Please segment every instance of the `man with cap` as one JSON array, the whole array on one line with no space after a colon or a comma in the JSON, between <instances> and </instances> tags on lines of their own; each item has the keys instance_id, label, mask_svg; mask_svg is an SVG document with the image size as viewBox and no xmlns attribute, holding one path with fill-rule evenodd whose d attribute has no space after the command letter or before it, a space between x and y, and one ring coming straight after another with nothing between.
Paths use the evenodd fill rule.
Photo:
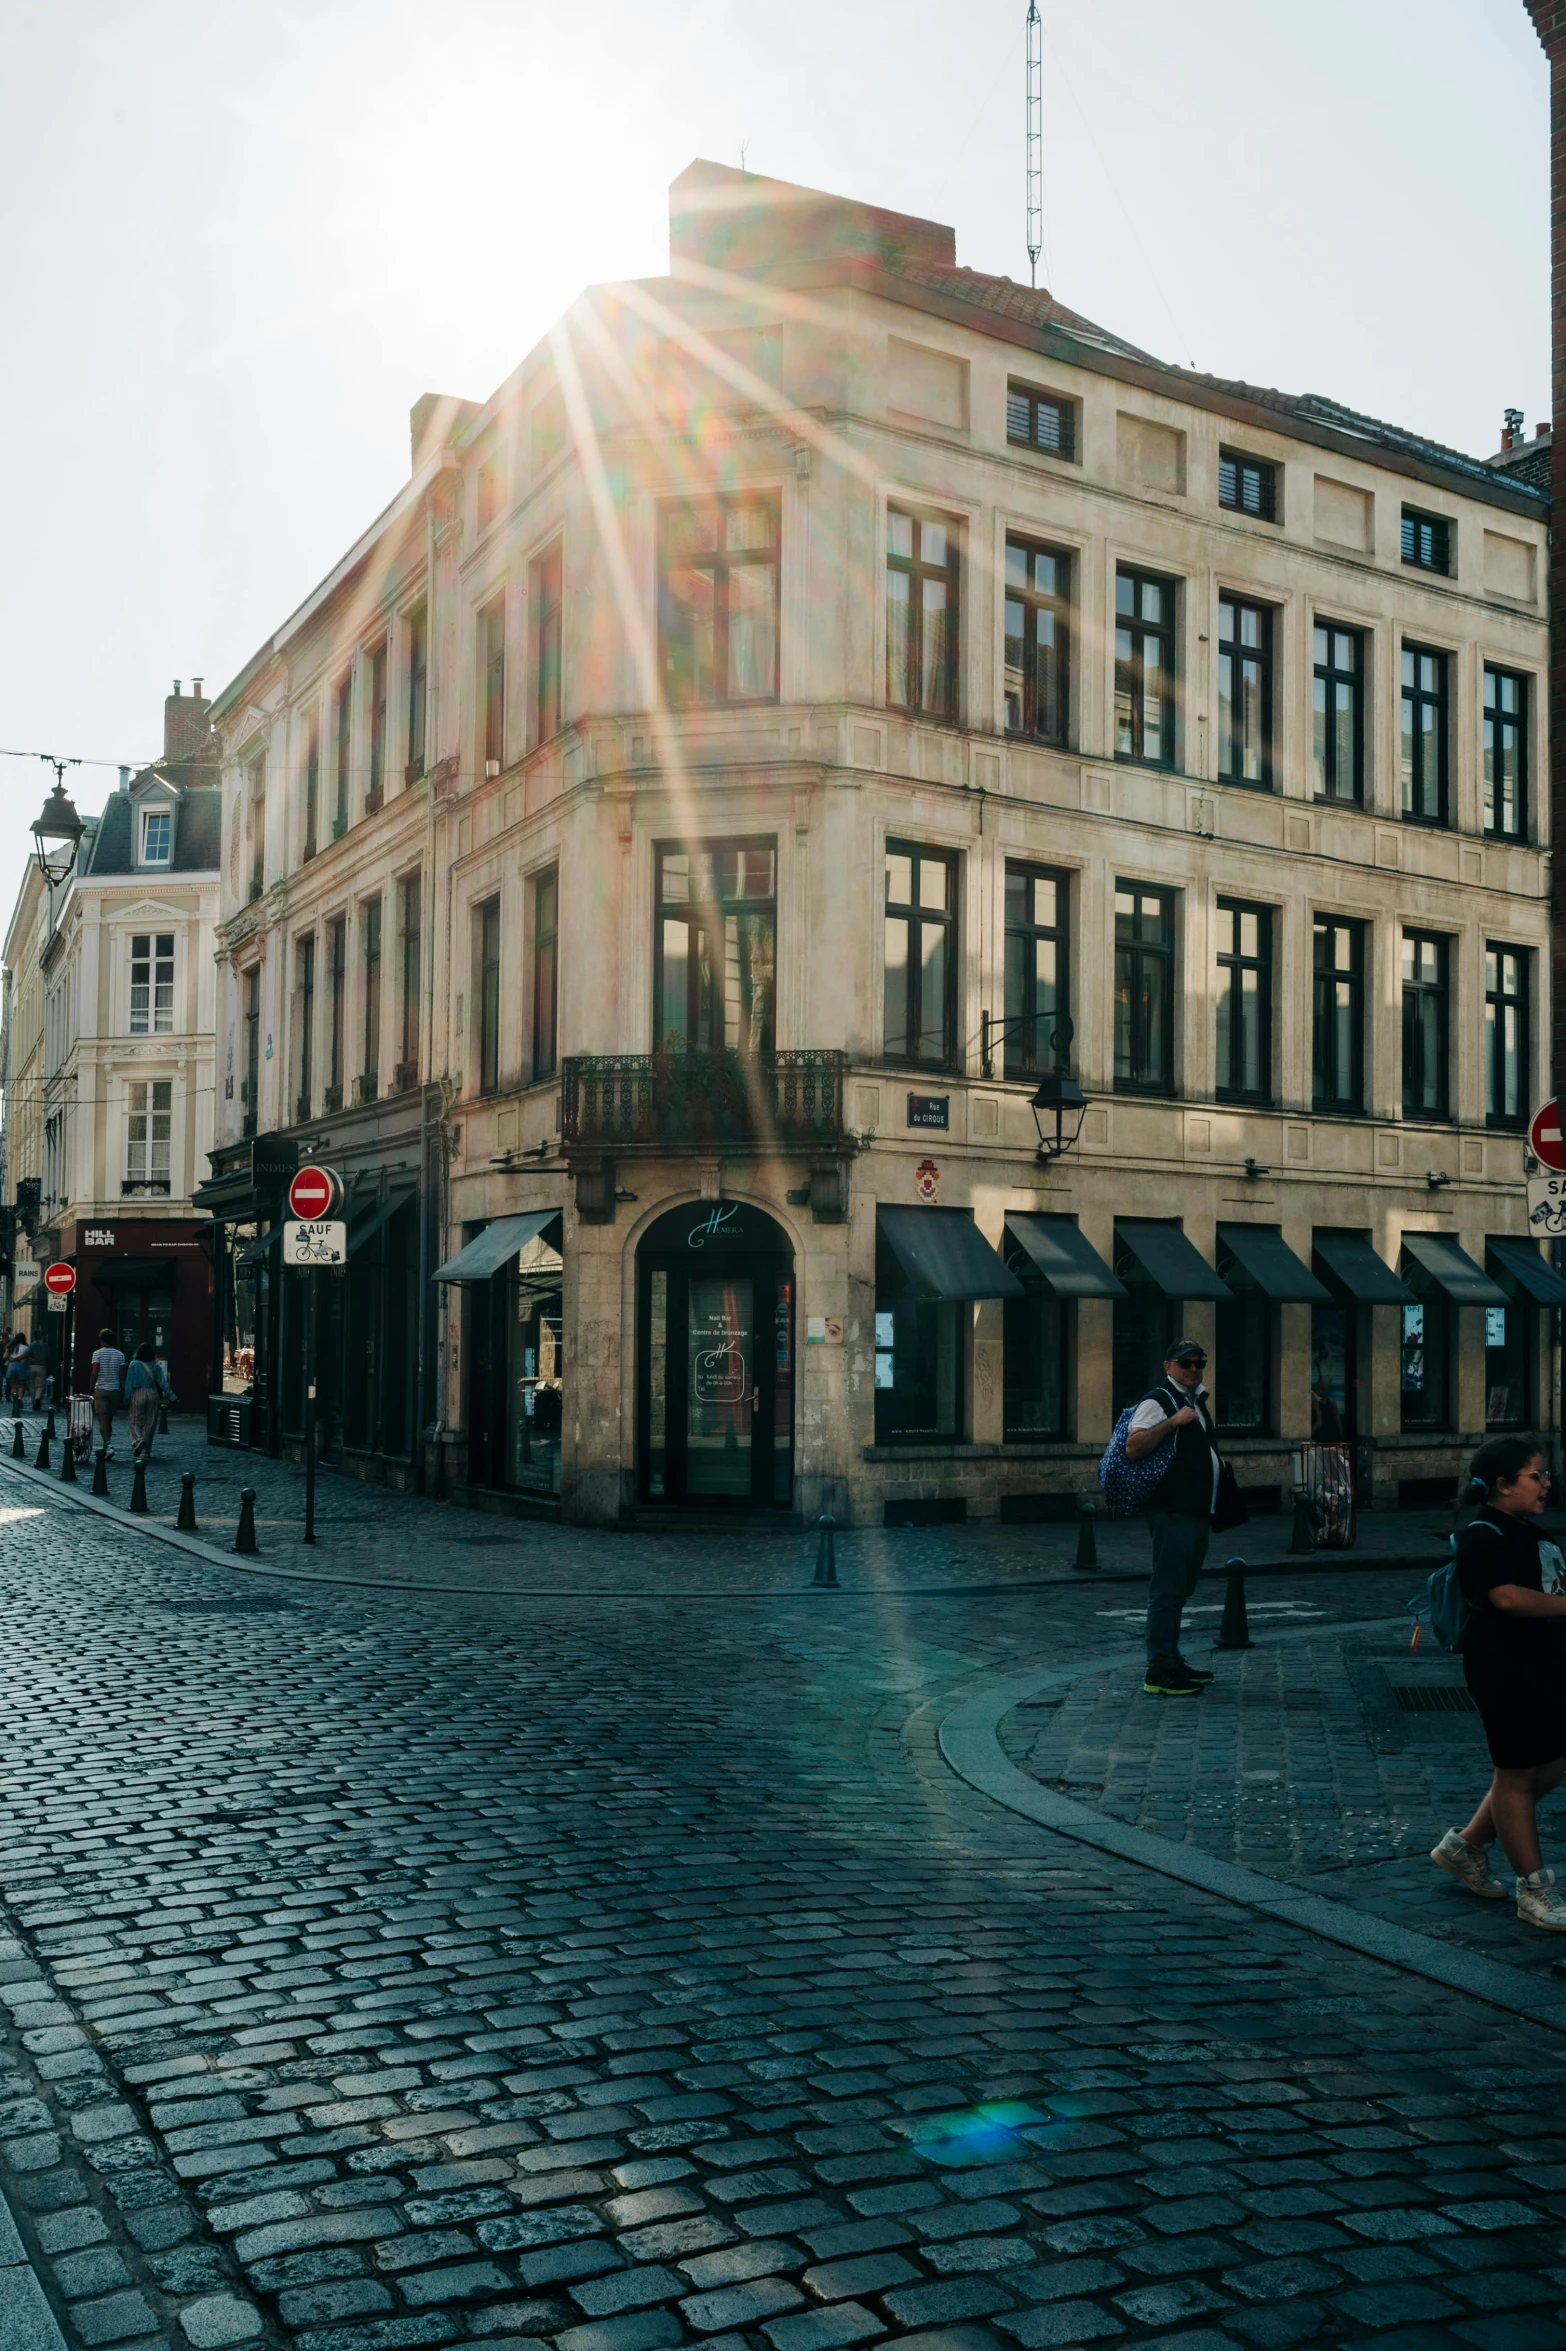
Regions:
<instances>
[{"instance_id":1,"label":"man with cap","mask_svg":"<svg viewBox=\"0 0 1566 2351\"><path fill-rule=\"evenodd\" d=\"M1126 1457L1134 1462L1165 1450L1168 1459L1149 1513L1153 1558L1146 1627L1147 1665L1143 1691L1151 1696L1197 1695L1214 1679L1211 1673L1189 1666L1179 1654L1182 1608L1195 1589L1209 1546L1220 1466L1207 1390L1201 1380L1208 1358L1199 1343L1181 1336L1173 1342L1164 1359L1164 1381L1150 1390L1134 1412L1126 1437Z\"/></svg>"}]
</instances>

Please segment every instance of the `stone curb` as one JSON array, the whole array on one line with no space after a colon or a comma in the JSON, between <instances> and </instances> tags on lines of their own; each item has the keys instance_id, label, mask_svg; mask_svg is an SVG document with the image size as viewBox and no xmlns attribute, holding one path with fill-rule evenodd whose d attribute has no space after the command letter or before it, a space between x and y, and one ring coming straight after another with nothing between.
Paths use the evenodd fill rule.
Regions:
<instances>
[{"instance_id":1,"label":"stone curb","mask_svg":"<svg viewBox=\"0 0 1566 2351\"><path fill-rule=\"evenodd\" d=\"M28 2258L5 2197L0 2193L0 2343L6 2351L67 2351L65 2340Z\"/></svg>"},{"instance_id":2,"label":"stone curb","mask_svg":"<svg viewBox=\"0 0 1566 2351\"><path fill-rule=\"evenodd\" d=\"M391 1578L341 1572L313 1572L265 1562L265 1555L242 1556L177 1531L157 1517L135 1515L61 1482L56 1474L10 1458L0 1458L0 1471L39 1487L51 1500L96 1514L128 1533L145 1535L201 1560L236 1573L295 1581L311 1585L439 1595L456 1599L569 1599L574 1601L775 1600L820 1600L824 1590L809 1583L761 1588L681 1587L592 1589L580 1586L456 1585L431 1579ZM830 1597L847 1600L905 1599L924 1596L975 1597L1148 1582L1148 1570L1101 1569L1004 1580L911 1586L841 1584L829 1588ZM1294 1570L1308 1580L1316 1573L1429 1572L1438 1562L1434 1554L1355 1557L1313 1553L1306 1558L1247 1562L1247 1572L1269 1578ZM1202 1580L1223 1581L1227 1570L1220 1566L1205 1569Z\"/></svg>"},{"instance_id":3,"label":"stone curb","mask_svg":"<svg viewBox=\"0 0 1566 2351\"><path fill-rule=\"evenodd\" d=\"M937 1734L943 1756L956 1774L987 1798L1055 1832L1461 1993L1566 2034L1566 1989L1527 1971L1368 1915L1330 1898L1293 1889L1286 1882L1133 1827L1046 1788L1008 1758L999 1744L999 1725L1014 1708L1048 1689L1063 1687L1090 1673L1136 1666L1141 1652L1126 1649L1085 1660L1066 1668L1029 1670L992 1684L945 1715ZM1302 1637L1303 1630L1278 1633L1279 1640Z\"/></svg>"}]
</instances>

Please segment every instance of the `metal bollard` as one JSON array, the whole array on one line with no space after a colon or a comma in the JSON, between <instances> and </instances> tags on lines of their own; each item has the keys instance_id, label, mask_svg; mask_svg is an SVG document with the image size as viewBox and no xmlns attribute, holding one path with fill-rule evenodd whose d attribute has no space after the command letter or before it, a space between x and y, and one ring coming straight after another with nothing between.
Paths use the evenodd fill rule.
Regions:
<instances>
[{"instance_id":1,"label":"metal bollard","mask_svg":"<svg viewBox=\"0 0 1566 2351\"><path fill-rule=\"evenodd\" d=\"M91 1490L94 1498L109 1499L109 1488L107 1470L107 1450L101 1446L95 1451L93 1476Z\"/></svg>"},{"instance_id":2,"label":"metal bollard","mask_svg":"<svg viewBox=\"0 0 1566 2351\"><path fill-rule=\"evenodd\" d=\"M62 1445L62 1457L59 1475L59 1483L76 1483L77 1473L74 1447L68 1434Z\"/></svg>"},{"instance_id":3,"label":"metal bollard","mask_svg":"<svg viewBox=\"0 0 1566 2351\"><path fill-rule=\"evenodd\" d=\"M14 1421L19 1421L22 1417L22 1403L20 1393L18 1392L12 1395L12 1411L11 1416Z\"/></svg>"},{"instance_id":4,"label":"metal bollard","mask_svg":"<svg viewBox=\"0 0 1566 2351\"><path fill-rule=\"evenodd\" d=\"M12 1450L12 1459L20 1461L25 1460L24 1426L19 1422L15 1425Z\"/></svg>"},{"instance_id":5,"label":"metal bollard","mask_svg":"<svg viewBox=\"0 0 1566 2351\"><path fill-rule=\"evenodd\" d=\"M1096 1512L1094 1502L1084 1497L1078 1502L1078 1535L1075 1564L1077 1570L1096 1570L1100 1566L1096 1548Z\"/></svg>"},{"instance_id":6,"label":"metal bollard","mask_svg":"<svg viewBox=\"0 0 1566 2351\"><path fill-rule=\"evenodd\" d=\"M57 1433L53 1403L51 1399L48 1405L46 1419L46 1433L52 1440Z\"/></svg>"},{"instance_id":7,"label":"metal bollard","mask_svg":"<svg viewBox=\"0 0 1566 2351\"><path fill-rule=\"evenodd\" d=\"M1314 1509L1307 1496L1300 1494L1295 1499L1289 1555L1313 1554L1317 1547Z\"/></svg>"},{"instance_id":8,"label":"metal bollard","mask_svg":"<svg viewBox=\"0 0 1566 2351\"><path fill-rule=\"evenodd\" d=\"M1226 1562L1227 1583L1220 1628L1216 1647L1223 1650L1246 1649L1253 1645L1249 1636L1245 1586L1246 1563L1241 1558L1232 1558Z\"/></svg>"},{"instance_id":9,"label":"metal bollard","mask_svg":"<svg viewBox=\"0 0 1566 2351\"><path fill-rule=\"evenodd\" d=\"M46 1470L50 1467L50 1428L46 1425L41 1431L34 1466Z\"/></svg>"},{"instance_id":10,"label":"metal bollard","mask_svg":"<svg viewBox=\"0 0 1566 2351\"><path fill-rule=\"evenodd\" d=\"M158 1434L165 1435L169 1434L168 1407L166 1402L160 1402L157 1429Z\"/></svg>"},{"instance_id":11,"label":"metal bollard","mask_svg":"<svg viewBox=\"0 0 1566 2351\"><path fill-rule=\"evenodd\" d=\"M246 1488L241 1490L241 1507L239 1523L232 1549L238 1554L255 1554L258 1550L254 1511L256 1497L253 1489Z\"/></svg>"},{"instance_id":12,"label":"metal bollard","mask_svg":"<svg viewBox=\"0 0 1566 2351\"><path fill-rule=\"evenodd\" d=\"M192 1534L198 1532L194 1501L195 1472L186 1472L181 1475L181 1492L175 1524L176 1530Z\"/></svg>"},{"instance_id":13,"label":"metal bollard","mask_svg":"<svg viewBox=\"0 0 1566 2351\"><path fill-rule=\"evenodd\" d=\"M813 1588L839 1588L835 1560L835 1519L831 1513L823 1512L819 1520L819 1536L813 1583Z\"/></svg>"},{"instance_id":14,"label":"metal bollard","mask_svg":"<svg viewBox=\"0 0 1566 2351\"><path fill-rule=\"evenodd\" d=\"M146 1492L146 1464L139 1454L134 1459L133 1481L129 1509L134 1514L142 1515L151 1514Z\"/></svg>"}]
</instances>

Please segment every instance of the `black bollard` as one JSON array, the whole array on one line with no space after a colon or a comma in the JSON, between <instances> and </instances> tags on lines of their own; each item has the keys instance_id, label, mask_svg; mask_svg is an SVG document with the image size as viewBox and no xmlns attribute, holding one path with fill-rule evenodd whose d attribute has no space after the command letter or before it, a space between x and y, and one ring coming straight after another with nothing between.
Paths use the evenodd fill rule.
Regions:
<instances>
[{"instance_id":1,"label":"black bollard","mask_svg":"<svg viewBox=\"0 0 1566 2351\"><path fill-rule=\"evenodd\" d=\"M167 1402L160 1402L157 1430L158 1434L166 1435L169 1433L168 1412Z\"/></svg>"},{"instance_id":2,"label":"black bollard","mask_svg":"<svg viewBox=\"0 0 1566 2351\"><path fill-rule=\"evenodd\" d=\"M94 1467L91 1491L94 1498L109 1499L109 1487L107 1473L107 1450L100 1446L96 1451L94 1459Z\"/></svg>"},{"instance_id":3,"label":"black bollard","mask_svg":"<svg viewBox=\"0 0 1566 2351\"><path fill-rule=\"evenodd\" d=\"M176 1531L194 1534L198 1531L195 1510L194 1495L195 1475L192 1471L181 1474L181 1491L176 1520Z\"/></svg>"},{"instance_id":4,"label":"black bollard","mask_svg":"<svg viewBox=\"0 0 1566 2351\"><path fill-rule=\"evenodd\" d=\"M1246 1562L1239 1558L1232 1558L1226 1562L1227 1583L1220 1628L1216 1646L1224 1650L1246 1649L1252 1646L1248 1628L1245 1585Z\"/></svg>"},{"instance_id":5,"label":"black bollard","mask_svg":"<svg viewBox=\"0 0 1566 2351\"><path fill-rule=\"evenodd\" d=\"M11 1416L14 1421L19 1421L22 1417L22 1403L20 1393L13 1393L12 1402L12 1411Z\"/></svg>"},{"instance_id":6,"label":"black bollard","mask_svg":"<svg viewBox=\"0 0 1566 2351\"><path fill-rule=\"evenodd\" d=\"M813 1588L839 1588L835 1562L835 1519L831 1513L823 1512L819 1520L819 1536L813 1583Z\"/></svg>"},{"instance_id":7,"label":"black bollard","mask_svg":"<svg viewBox=\"0 0 1566 2351\"><path fill-rule=\"evenodd\" d=\"M131 1513L142 1515L151 1514L146 1492L146 1464L139 1454L135 1457L132 1490L129 1506Z\"/></svg>"},{"instance_id":8,"label":"black bollard","mask_svg":"<svg viewBox=\"0 0 1566 2351\"><path fill-rule=\"evenodd\" d=\"M50 1466L50 1430L47 1425L41 1430L34 1467L47 1470Z\"/></svg>"},{"instance_id":9,"label":"black bollard","mask_svg":"<svg viewBox=\"0 0 1566 2351\"><path fill-rule=\"evenodd\" d=\"M14 1430L12 1453L13 1460L25 1461L24 1427L19 1421Z\"/></svg>"},{"instance_id":10,"label":"black bollard","mask_svg":"<svg viewBox=\"0 0 1566 2351\"><path fill-rule=\"evenodd\" d=\"M52 1400L47 1408L46 1423L46 1433L52 1440L57 1433L54 1408Z\"/></svg>"},{"instance_id":11,"label":"black bollard","mask_svg":"<svg viewBox=\"0 0 1566 2351\"><path fill-rule=\"evenodd\" d=\"M76 1483L77 1473L74 1447L68 1434L62 1446L62 1457L59 1475L59 1483Z\"/></svg>"},{"instance_id":12,"label":"black bollard","mask_svg":"<svg viewBox=\"0 0 1566 2351\"><path fill-rule=\"evenodd\" d=\"M1289 1555L1312 1554L1317 1549L1314 1507L1303 1493L1295 1499Z\"/></svg>"},{"instance_id":13,"label":"black bollard","mask_svg":"<svg viewBox=\"0 0 1566 2351\"><path fill-rule=\"evenodd\" d=\"M1096 1512L1094 1502L1084 1497L1078 1502L1078 1535L1075 1564L1078 1570L1096 1570L1099 1566L1096 1545Z\"/></svg>"},{"instance_id":14,"label":"black bollard","mask_svg":"<svg viewBox=\"0 0 1566 2351\"><path fill-rule=\"evenodd\" d=\"M254 1507L256 1497L253 1489L246 1488L241 1490L241 1509L238 1527L232 1549L238 1554L255 1554L258 1550L255 1523Z\"/></svg>"}]
</instances>

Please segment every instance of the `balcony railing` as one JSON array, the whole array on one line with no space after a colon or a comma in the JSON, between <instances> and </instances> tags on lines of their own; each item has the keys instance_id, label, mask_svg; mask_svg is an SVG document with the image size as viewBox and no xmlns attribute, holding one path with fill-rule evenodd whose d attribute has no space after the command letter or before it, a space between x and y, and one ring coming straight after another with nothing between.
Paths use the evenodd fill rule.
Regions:
<instances>
[{"instance_id":1,"label":"balcony railing","mask_svg":"<svg viewBox=\"0 0 1566 2351\"><path fill-rule=\"evenodd\" d=\"M810 1050L750 1054L721 1050L675 1050L643 1056L568 1057L563 1063L562 1128L566 1148L607 1151L703 1146L803 1152L840 1149L845 1144L844 1099L845 1053Z\"/></svg>"}]
</instances>

